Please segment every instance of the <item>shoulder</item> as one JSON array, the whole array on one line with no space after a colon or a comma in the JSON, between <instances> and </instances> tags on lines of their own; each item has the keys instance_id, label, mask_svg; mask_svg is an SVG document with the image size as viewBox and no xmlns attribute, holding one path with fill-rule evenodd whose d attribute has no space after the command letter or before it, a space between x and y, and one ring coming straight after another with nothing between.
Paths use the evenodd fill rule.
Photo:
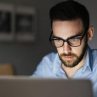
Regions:
<instances>
[{"instance_id":1,"label":"shoulder","mask_svg":"<svg viewBox=\"0 0 97 97\"><path fill-rule=\"evenodd\" d=\"M41 67L43 70L44 71L52 70L54 64L52 64L56 61L56 57L57 53L49 53L51 54L47 54L47 55L43 57L42 61L40 63Z\"/></svg>"},{"instance_id":2,"label":"shoulder","mask_svg":"<svg viewBox=\"0 0 97 97\"><path fill-rule=\"evenodd\" d=\"M97 55L97 49L92 49L91 52L92 50L92 54L96 55L95 54Z\"/></svg>"},{"instance_id":3,"label":"shoulder","mask_svg":"<svg viewBox=\"0 0 97 97\"><path fill-rule=\"evenodd\" d=\"M96 66L97 67L97 49L90 50L92 51L92 58L93 58L93 67L95 67ZM96 69L97 69L97 68Z\"/></svg>"},{"instance_id":4,"label":"shoulder","mask_svg":"<svg viewBox=\"0 0 97 97\"><path fill-rule=\"evenodd\" d=\"M34 72L33 76L36 77L45 77L46 75L46 77L51 75L51 71L53 67L53 63L55 60L55 56L56 58L57 53L52 53L48 54L42 58L42 60L38 65L35 72Z\"/></svg>"},{"instance_id":5,"label":"shoulder","mask_svg":"<svg viewBox=\"0 0 97 97\"><path fill-rule=\"evenodd\" d=\"M53 53L55 52L48 54L47 55L43 57L42 61L49 62L47 61L52 62L53 62L57 54L58 53Z\"/></svg>"},{"instance_id":6,"label":"shoulder","mask_svg":"<svg viewBox=\"0 0 97 97\"><path fill-rule=\"evenodd\" d=\"M93 49L92 51L91 49L92 53L93 59L96 59L97 57L97 49Z\"/></svg>"}]
</instances>

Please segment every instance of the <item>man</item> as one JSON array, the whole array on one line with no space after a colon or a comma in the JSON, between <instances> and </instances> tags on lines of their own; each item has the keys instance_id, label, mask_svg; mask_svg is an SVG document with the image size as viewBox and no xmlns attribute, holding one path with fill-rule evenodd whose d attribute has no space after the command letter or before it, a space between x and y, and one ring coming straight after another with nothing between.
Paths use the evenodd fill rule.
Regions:
<instances>
[{"instance_id":1,"label":"man","mask_svg":"<svg viewBox=\"0 0 97 97\"><path fill-rule=\"evenodd\" d=\"M89 46L88 45L88 41L91 41L93 37L94 29L92 26L89 26L89 14L86 8L81 4L75 1L66 1L59 3L53 7L52 7L50 11L51 27L51 32L50 39L49 39L52 45L55 46L58 52L59 53L52 53L44 57L42 61L41 61L33 75L35 77L45 77L62 78L66 78L64 79L71 78L78 78L89 79L92 81L93 85L94 93L96 97L97 97L97 57L97 50L91 50Z\"/></svg>"}]
</instances>

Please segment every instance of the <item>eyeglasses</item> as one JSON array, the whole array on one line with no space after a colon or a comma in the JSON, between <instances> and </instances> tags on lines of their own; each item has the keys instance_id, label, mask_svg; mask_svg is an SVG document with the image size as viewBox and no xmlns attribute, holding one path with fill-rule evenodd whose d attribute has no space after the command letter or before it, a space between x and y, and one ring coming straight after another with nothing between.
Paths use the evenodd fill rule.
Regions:
<instances>
[{"instance_id":1,"label":"eyeglasses","mask_svg":"<svg viewBox=\"0 0 97 97\"><path fill-rule=\"evenodd\" d=\"M53 33L52 31L49 39L49 40L52 45L58 48L63 46L65 41L66 42L71 46L73 47L77 47L81 45L82 40L86 33L86 30L83 35L80 37L81 36L71 37L65 40L61 38L53 36L53 39L52 37L52 33Z\"/></svg>"}]
</instances>

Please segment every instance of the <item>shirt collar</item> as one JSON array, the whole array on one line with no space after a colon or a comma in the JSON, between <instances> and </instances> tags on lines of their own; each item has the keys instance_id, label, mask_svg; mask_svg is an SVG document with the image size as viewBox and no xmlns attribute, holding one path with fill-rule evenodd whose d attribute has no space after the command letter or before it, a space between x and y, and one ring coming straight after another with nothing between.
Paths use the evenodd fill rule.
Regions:
<instances>
[{"instance_id":1,"label":"shirt collar","mask_svg":"<svg viewBox=\"0 0 97 97\"><path fill-rule=\"evenodd\" d=\"M83 67L82 68L83 73L85 71L87 67L91 70L89 71L92 71L92 63L93 63L92 59L93 61L92 57L92 53L90 47L88 45L87 50L87 52L85 62Z\"/></svg>"},{"instance_id":2,"label":"shirt collar","mask_svg":"<svg viewBox=\"0 0 97 97\"><path fill-rule=\"evenodd\" d=\"M61 68L61 61L59 57L58 52L53 63L53 72L55 72L55 73L59 71Z\"/></svg>"}]
</instances>

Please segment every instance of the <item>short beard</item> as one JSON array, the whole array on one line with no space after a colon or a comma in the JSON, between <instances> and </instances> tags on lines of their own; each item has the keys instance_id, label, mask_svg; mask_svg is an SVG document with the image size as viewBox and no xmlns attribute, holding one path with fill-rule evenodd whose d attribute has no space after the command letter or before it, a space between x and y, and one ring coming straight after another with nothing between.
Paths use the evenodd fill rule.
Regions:
<instances>
[{"instance_id":1,"label":"short beard","mask_svg":"<svg viewBox=\"0 0 97 97\"><path fill-rule=\"evenodd\" d=\"M61 60L64 65L64 66L69 67L71 68L76 66L80 63L84 56L87 49L87 42L86 42L84 47L83 50L82 54L78 57L76 54L71 53L67 54L63 53L59 55L60 60ZM74 56L75 60L69 61L70 60L66 61L61 58L64 56Z\"/></svg>"}]
</instances>

